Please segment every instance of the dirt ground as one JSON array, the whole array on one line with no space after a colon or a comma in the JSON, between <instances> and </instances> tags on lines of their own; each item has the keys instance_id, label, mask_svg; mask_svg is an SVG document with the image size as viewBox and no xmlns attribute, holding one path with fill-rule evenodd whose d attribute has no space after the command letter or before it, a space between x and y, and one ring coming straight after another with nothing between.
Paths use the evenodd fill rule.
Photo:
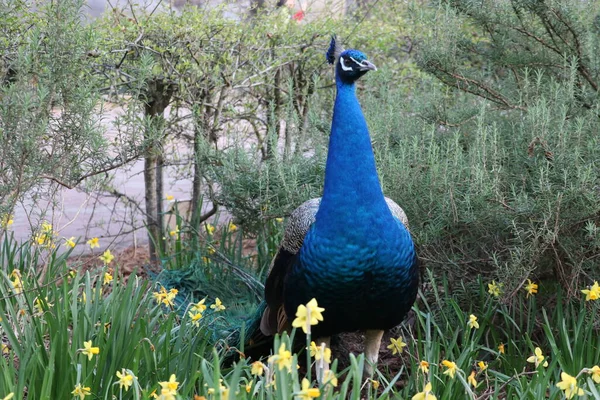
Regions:
<instances>
[{"instance_id":1,"label":"dirt ground","mask_svg":"<svg viewBox=\"0 0 600 400\"><path fill-rule=\"evenodd\" d=\"M148 246L140 246L138 247L129 247L121 251L113 253L115 257L111 264L118 266L117 270L120 275L127 279L134 272L139 276L146 277L145 267L150 265L149 251ZM99 258L100 254L91 254L87 255L82 255L69 258L69 264L84 271L100 271L103 267L103 263Z\"/></svg>"}]
</instances>

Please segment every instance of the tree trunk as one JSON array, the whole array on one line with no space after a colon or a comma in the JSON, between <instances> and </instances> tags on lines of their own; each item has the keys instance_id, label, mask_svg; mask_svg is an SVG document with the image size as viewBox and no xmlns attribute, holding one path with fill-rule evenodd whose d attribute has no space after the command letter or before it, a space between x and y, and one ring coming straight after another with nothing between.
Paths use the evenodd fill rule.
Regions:
<instances>
[{"instance_id":1,"label":"tree trunk","mask_svg":"<svg viewBox=\"0 0 600 400\"><path fill-rule=\"evenodd\" d=\"M196 126L194 132L194 173L192 185L192 212L190 220L190 225L193 231L199 231L201 220L201 215L202 207L200 203L202 190L202 172L200 154L202 147L202 141L205 140L201 127Z\"/></svg>"},{"instance_id":2,"label":"tree trunk","mask_svg":"<svg viewBox=\"0 0 600 400\"><path fill-rule=\"evenodd\" d=\"M146 221L149 238L149 242L150 262L155 265L158 260L157 243L159 247L162 237L157 220L159 213L157 198L157 157L149 153L153 150L150 148L144 160L145 203L146 213Z\"/></svg>"},{"instance_id":3,"label":"tree trunk","mask_svg":"<svg viewBox=\"0 0 600 400\"><path fill-rule=\"evenodd\" d=\"M149 238L150 261L153 265L158 263L159 255L164 251L163 202L163 147L164 131L165 127L164 112L169 104L176 87L173 83L165 79L157 77L147 81L146 92L140 97L145 104L145 117L150 120L144 133L144 139L148 146L145 154L144 165L146 220Z\"/></svg>"},{"instance_id":4,"label":"tree trunk","mask_svg":"<svg viewBox=\"0 0 600 400\"><path fill-rule=\"evenodd\" d=\"M162 233L160 243L159 253L165 250L165 245L164 240L162 240L165 231L164 228L164 197L165 199L163 182L164 174L164 157L162 147L163 143L159 143L160 149L157 155L156 164L156 188L157 210L157 221L158 231Z\"/></svg>"}]
</instances>

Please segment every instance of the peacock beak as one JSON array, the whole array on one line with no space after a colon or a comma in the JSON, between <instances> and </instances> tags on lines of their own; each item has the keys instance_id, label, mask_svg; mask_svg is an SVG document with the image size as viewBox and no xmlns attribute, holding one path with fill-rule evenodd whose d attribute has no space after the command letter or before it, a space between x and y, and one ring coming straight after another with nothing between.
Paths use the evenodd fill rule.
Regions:
<instances>
[{"instance_id":1,"label":"peacock beak","mask_svg":"<svg viewBox=\"0 0 600 400\"><path fill-rule=\"evenodd\" d=\"M368 71L372 70L373 71L377 71L377 69L375 65L369 61L367 60L363 60L359 65L359 70L362 71Z\"/></svg>"}]
</instances>

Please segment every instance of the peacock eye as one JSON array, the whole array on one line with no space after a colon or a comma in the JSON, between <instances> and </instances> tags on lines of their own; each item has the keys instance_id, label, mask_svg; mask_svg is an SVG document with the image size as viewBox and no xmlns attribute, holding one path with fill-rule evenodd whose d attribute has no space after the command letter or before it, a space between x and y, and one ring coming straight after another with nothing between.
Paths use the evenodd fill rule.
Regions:
<instances>
[{"instance_id":1,"label":"peacock eye","mask_svg":"<svg viewBox=\"0 0 600 400\"><path fill-rule=\"evenodd\" d=\"M351 65L352 65L352 61L350 57L346 56L344 56L340 58L340 62L342 70L347 71L352 71L353 69Z\"/></svg>"}]
</instances>

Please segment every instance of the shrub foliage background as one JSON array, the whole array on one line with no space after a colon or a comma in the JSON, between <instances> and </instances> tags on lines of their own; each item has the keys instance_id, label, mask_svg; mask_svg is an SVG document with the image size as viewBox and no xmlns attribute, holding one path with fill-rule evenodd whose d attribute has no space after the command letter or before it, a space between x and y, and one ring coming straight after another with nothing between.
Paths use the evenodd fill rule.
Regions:
<instances>
[{"instance_id":1,"label":"shrub foliage background","mask_svg":"<svg viewBox=\"0 0 600 400\"><path fill-rule=\"evenodd\" d=\"M3 95L4 203L9 207L36 187L49 194L55 185L75 186L84 179L141 157L146 160L146 221L159 253L165 255L162 182L165 167L174 167L179 176L193 176L191 225L187 228L198 232L206 216L199 213L203 197L229 210L248 233L261 231L269 219L284 216L304 200L320 195L333 94L332 75L321 55L331 33L335 32L352 46L364 49L382 68L362 81L360 94L372 133L384 191L406 209L425 265L464 279L474 271L506 277L510 289L518 288L531 273L572 289L597 267L599 192L597 186L598 78L596 8L579 3L493 2L454 1L437 4L384 2L371 8L369 17L296 23L284 8L242 22L224 18L220 9L189 8L177 14L134 12L134 19L115 12L85 27L75 19L81 3L61 3L63 8L47 7L45 22L23 11L34 28L6 39ZM124 103L127 113L117 121L118 135L111 144L102 139L94 112L108 101ZM26 106L23 85L51 100L50 104L65 111L54 124L33 116L40 111ZM45 52L31 45L40 34L55 41L46 43L51 52L73 53L68 46L76 46L78 63L57 62L58 57L40 58ZM23 24L20 7L4 23L13 31ZM57 70L48 90L35 75ZM79 26L76 36L44 33L54 25L62 32ZM18 121L28 119L40 127L31 130ZM107 193L116 193L109 178L104 186ZM77 85L59 85L61 80L81 82Z\"/></svg>"}]
</instances>

